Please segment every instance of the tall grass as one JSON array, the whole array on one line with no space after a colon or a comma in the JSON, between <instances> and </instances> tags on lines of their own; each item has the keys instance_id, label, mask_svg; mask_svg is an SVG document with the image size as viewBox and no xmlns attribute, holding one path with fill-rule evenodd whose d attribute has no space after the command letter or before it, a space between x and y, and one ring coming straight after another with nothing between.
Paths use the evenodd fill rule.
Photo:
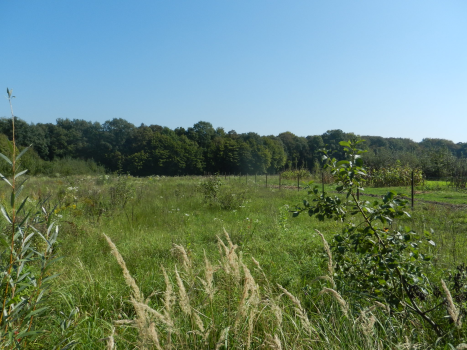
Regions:
<instances>
[{"instance_id":1,"label":"tall grass","mask_svg":"<svg viewBox=\"0 0 467 350\"><path fill-rule=\"evenodd\" d=\"M58 343L66 336L78 342L76 349L105 349L113 343L117 349L134 349L142 344L151 349L153 340L143 337L133 323L139 316L130 297L135 298L133 289L128 286L102 232L106 233L118 249L126 267L139 289L143 304L165 317L166 298L170 299L170 314L175 330L169 334L169 326L145 307L146 329L153 321L161 347L215 349L221 338L225 338L219 348L246 348L252 320L251 347L293 349L364 349L431 348L438 339L424 325L390 317L385 308L367 300L355 301L346 294L341 296L348 306L348 317L331 289L338 292L332 283L328 255L322 241L342 229L342 224L337 222L320 222L306 217L290 218L291 206L306 196L306 192L266 187L264 183L254 183L254 179L221 178L220 196L244 192L244 200L230 208L215 204L206 198L199 185L207 179L199 177L157 177L139 178L103 175L98 177L82 176L31 178L31 199L48 198L60 221L61 239L57 242L63 259L56 264L61 273L53 287L49 313L40 320L52 330L35 341L31 348L43 348ZM462 210L445 210L433 204L413 211L412 218L394 224L435 230L435 265L431 273L439 279L446 277L446 271L466 261L463 232L467 229L465 214ZM232 247L239 261L235 267L226 264L227 252L217 235L230 253ZM314 331L313 336L306 336L304 314ZM188 298L183 310L180 303L184 294ZM60 328L60 322L70 325L64 332ZM254 284L244 292L247 279ZM278 323L279 308L282 315L281 327ZM223 232L224 227L229 234L231 244Z\"/></svg>"}]
</instances>

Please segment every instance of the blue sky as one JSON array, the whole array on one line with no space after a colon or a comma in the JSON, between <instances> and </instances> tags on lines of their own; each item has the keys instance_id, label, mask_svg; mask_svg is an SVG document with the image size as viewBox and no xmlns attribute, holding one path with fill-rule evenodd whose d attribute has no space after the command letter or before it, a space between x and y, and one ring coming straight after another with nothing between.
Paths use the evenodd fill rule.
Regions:
<instances>
[{"instance_id":1,"label":"blue sky","mask_svg":"<svg viewBox=\"0 0 467 350\"><path fill-rule=\"evenodd\" d=\"M243 132L251 131L266 135L289 131L301 136L321 134L332 128L359 134L410 138L419 142L425 137L450 139L456 142L467 142L467 1L394 0L388 1L356 1L194 0L139 0L135 1L101 0L23 0L0 2L0 22L2 27L0 65L0 88L6 96L6 87L13 88L15 115L29 122L54 122L58 118L82 119L102 122L114 118L123 118L135 124L156 124L172 128L189 127L201 120L210 122L216 127ZM0 105L0 117L9 116L9 104L4 100Z\"/></svg>"}]
</instances>

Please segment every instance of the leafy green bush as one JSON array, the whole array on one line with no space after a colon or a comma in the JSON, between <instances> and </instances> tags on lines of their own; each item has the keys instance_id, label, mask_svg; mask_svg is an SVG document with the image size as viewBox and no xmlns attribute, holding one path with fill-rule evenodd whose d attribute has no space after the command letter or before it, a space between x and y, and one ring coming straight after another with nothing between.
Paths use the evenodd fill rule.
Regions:
<instances>
[{"instance_id":1,"label":"leafy green bush","mask_svg":"<svg viewBox=\"0 0 467 350\"><path fill-rule=\"evenodd\" d=\"M230 210L242 207L243 204L246 199L246 191L235 191L230 187L225 185L221 180L219 176L211 176L199 184L200 191L204 194L204 199L207 204L211 206L218 206L222 209Z\"/></svg>"},{"instance_id":2,"label":"leafy green bush","mask_svg":"<svg viewBox=\"0 0 467 350\"><path fill-rule=\"evenodd\" d=\"M56 259L54 251L58 233L58 227L54 222L52 212L46 210L43 202L39 202L36 207L30 203L28 196L22 196L25 180L19 181L28 170L21 170L23 157L28 148L17 154L14 131L14 119L12 110L13 136L12 142L8 142L10 157L0 152L1 157L10 167L10 179L0 173L0 179L4 180L10 190L10 200L2 204L0 208L6 223L0 235L0 330L0 342L2 349L16 349L27 348L30 342L46 330L37 328L36 319L44 314L49 295L50 281L55 276L50 273L50 266ZM12 91L7 89L8 98L11 106Z\"/></svg>"},{"instance_id":3,"label":"leafy green bush","mask_svg":"<svg viewBox=\"0 0 467 350\"><path fill-rule=\"evenodd\" d=\"M361 141L352 140L347 142L340 142L349 159L338 161L334 158L329 158L324 150L325 165L335 177L336 191L345 193L345 199L320 192L318 186L308 192L314 197L310 202L306 200L294 212L294 216L298 216L301 212L306 212L311 216L316 216L319 220L332 219L340 221L347 221L340 234L334 235L329 252L331 282L336 284L341 293L353 298L354 303L360 304L364 300L373 300L388 305L393 317L405 318L415 316L423 320L438 337L442 337L461 340L467 333L461 322L462 305L454 301L445 282L441 280L443 293L439 292L440 288L435 288L427 273L432 267L429 253L431 245L435 245L429 232L417 233L409 228L391 228L394 219L410 215L406 211L406 201L398 198L394 192L388 192L381 202L376 201L372 203L358 199L357 191L362 190L367 178L361 155L365 152L357 147ZM446 313L441 310L444 305L450 320L445 317Z\"/></svg>"}]
</instances>

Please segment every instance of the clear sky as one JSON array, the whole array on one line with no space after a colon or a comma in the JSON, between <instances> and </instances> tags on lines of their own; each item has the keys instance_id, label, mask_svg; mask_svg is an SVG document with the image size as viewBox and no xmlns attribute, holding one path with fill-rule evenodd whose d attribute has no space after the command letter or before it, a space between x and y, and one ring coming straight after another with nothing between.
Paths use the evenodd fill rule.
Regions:
<instances>
[{"instance_id":1,"label":"clear sky","mask_svg":"<svg viewBox=\"0 0 467 350\"><path fill-rule=\"evenodd\" d=\"M142 123L187 128L201 120L211 122L214 127L266 135L290 131L300 136L321 134L333 128L362 135L377 135L387 137L406 137L418 141L426 137L451 139L455 142L467 142L467 1L355 0L290 0L286 1L264 0L32 0L0 1L1 44L0 65L0 88L4 97L9 86L17 97L14 101L15 115L28 122L54 122L58 118L82 119L102 122L114 118L123 118L138 126ZM0 105L0 117L9 117L9 104L4 100Z\"/></svg>"}]
</instances>

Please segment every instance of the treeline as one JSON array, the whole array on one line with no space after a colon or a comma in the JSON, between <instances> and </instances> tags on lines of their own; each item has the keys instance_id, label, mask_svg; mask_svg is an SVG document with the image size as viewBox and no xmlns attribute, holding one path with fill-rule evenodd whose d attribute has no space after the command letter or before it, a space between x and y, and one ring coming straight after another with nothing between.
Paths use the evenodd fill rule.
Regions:
<instances>
[{"instance_id":1,"label":"treeline","mask_svg":"<svg viewBox=\"0 0 467 350\"><path fill-rule=\"evenodd\" d=\"M287 131L278 135L261 136L253 132L239 134L232 130L227 132L222 128L214 128L210 123L202 121L187 129L181 128L172 129L156 125L143 125L137 126L123 119L115 119L101 123L82 120L58 119L55 124L29 124L19 119L15 119L15 132L17 144L23 147L33 144L33 150L30 161L39 173L48 164L76 160L87 161L90 168L97 167L96 163L104 167L111 172L129 173L136 176L159 175L174 175L216 173L244 174L265 173L273 174L290 168L307 169L315 172L321 165L320 149L325 147L331 150L337 158L344 158L339 142L356 137L354 133L346 133L341 130L332 130L320 135L301 137ZM462 172L466 169L467 142L455 144L451 141L442 139L426 139L418 143L408 139L371 136L361 136L368 151L364 156L367 166L375 169L400 164L422 169L427 177L440 177ZM7 152L6 139L12 139L12 126L11 119L1 118L0 124L0 151Z\"/></svg>"}]
</instances>

